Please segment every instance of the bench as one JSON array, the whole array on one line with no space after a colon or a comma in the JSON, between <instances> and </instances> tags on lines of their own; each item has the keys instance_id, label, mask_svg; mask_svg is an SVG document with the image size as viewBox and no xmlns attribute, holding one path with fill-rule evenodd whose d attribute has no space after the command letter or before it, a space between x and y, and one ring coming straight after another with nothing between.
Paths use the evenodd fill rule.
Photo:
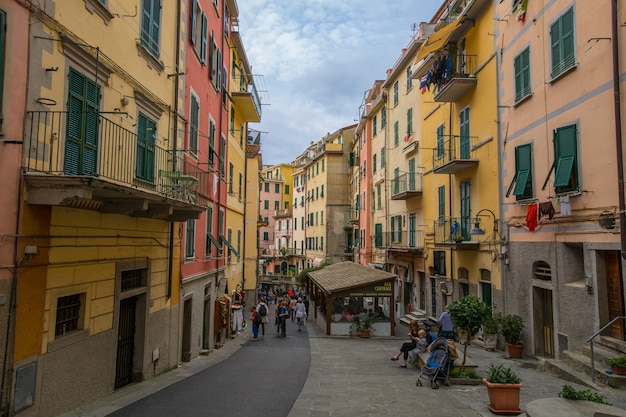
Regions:
<instances>
[{"instance_id":1,"label":"bench","mask_svg":"<svg viewBox=\"0 0 626 417\"><path fill-rule=\"evenodd\" d=\"M414 366L419 369L427 362L430 354L429 352L418 352L418 349L413 349L415 350L409 352L409 362ZM472 369L476 370L477 366L473 360L468 356L467 356L465 364L465 369ZM459 356L453 363L451 368L460 368L462 363L463 356L462 351L458 351ZM410 358L414 358L412 362Z\"/></svg>"}]
</instances>

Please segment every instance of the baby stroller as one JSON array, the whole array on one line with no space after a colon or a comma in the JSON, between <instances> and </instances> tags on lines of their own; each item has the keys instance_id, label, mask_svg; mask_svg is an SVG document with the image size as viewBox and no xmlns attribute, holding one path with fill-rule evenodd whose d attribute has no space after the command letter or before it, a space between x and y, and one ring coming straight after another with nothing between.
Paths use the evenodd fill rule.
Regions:
<instances>
[{"instance_id":1,"label":"baby stroller","mask_svg":"<svg viewBox=\"0 0 626 417\"><path fill-rule=\"evenodd\" d=\"M433 389L437 389L438 385L437 380L443 380L444 385L450 386L449 372L451 365L448 343L447 339L443 337L439 337L430 345L430 352L426 364L423 365L420 373L418 376L416 383L417 386L422 386L421 378L429 377L432 390Z\"/></svg>"}]
</instances>

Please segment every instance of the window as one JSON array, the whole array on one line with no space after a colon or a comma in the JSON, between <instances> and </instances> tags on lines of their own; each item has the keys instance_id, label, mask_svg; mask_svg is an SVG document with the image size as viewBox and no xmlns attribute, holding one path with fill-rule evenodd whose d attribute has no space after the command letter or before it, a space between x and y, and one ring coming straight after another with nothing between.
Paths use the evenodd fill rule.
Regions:
<instances>
[{"instance_id":1,"label":"window","mask_svg":"<svg viewBox=\"0 0 626 417\"><path fill-rule=\"evenodd\" d=\"M75 70L70 67L69 78L69 88L66 143L65 144L65 173L71 175L92 175L96 173L97 167L98 135L98 125L97 118L99 94L100 90L97 85Z\"/></svg>"},{"instance_id":2,"label":"window","mask_svg":"<svg viewBox=\"0 0 626 417\"><path fill-rule=\"evenodd\" d=\"M382 199L381 188L381 184L377 184L376 186L377 194L377 209L380 210L382 209Z\"/></svg>"},{"instance_id":3,"label":"window","mask_svg":"<svg viewBox=\"0 0 626 417\"><path fill-rule=\"evenodd\" d=\"M386 125L386 109L384 106L381 110L381 129L384 129Z\"/></svg>"},{"instance_id":4,"label":"window","mask_svg":"<svg viewBox=\"0 0 626 417\"><path fill-rule=\"evenodd\" d=\"M239 173L238 190L238 198L241 199L242 197L243 176L242 174L243 173Z\"/></svg>"},{"instance_id":5,"label":"window","mask_svg":"<svg viewBox=\"0 0 626 417\"><path fill-rule=\"evenodd\" d=\"M412 212L409 216L409 228L408 233L409 231L408 240L408 246L412 248L416 248L416 236L417 232L416 227L417 221L416 214Z\"/></svg>"},{"instance_id":6,"label":"window","mask_svg":"<svg viewBox=\"0 0 626 417\"><path fill-rule=\"evenodd\" d=\"M554 161L542 188L545 188L552 172L555 171L554 182L554 186L556 194L577 190L579 185L578 176L577 143L577 129L576 124L555 129L554 134Z\"/></svg>"},{"instance_id":7,"label":"window","mask_svg":"<svg viewBox=\"0 0 626 417\"><path fill-rule=\"evenodd\" d=\"M515 101L518 102L530 95L531 91L530 80L530 48L527 48L514 58L515 85Z\"/></svg>"},{"instance_id":8,"label":"window","mask_svg":"<svg viewBox=\"0 0 626 417\"><path fill-rule=\"evenodd\" d=\"M225 163L224 158L226 154L226 140L224 136L221 136L220 145L220 173L224 178L225 174Z\"/></svg>"},{"instance_id":9,"label":"window","mask_svg":"<svg viewBox=\"0 0 626 417\"><path fill-rule=\"evenodd\" d=\"M460 213L461 219L461 235L464 240L469 240L471 227L471 221L470 217L471 213L470 186L470 180L466 180L460 183L460 204L461 208Z\"/></svg>"},{"instance_id":10,"label":"window","mask_svg":"<svg viewBox=\"0 0 626 417\"><path fill-rule=\"evenodd\" d=\"M186 225L185 254L185 258L193 258L195 253L195 220L192 219L187 221Z\"/></svg>"},{"instance_id":11,"label":"window","mask_svg":"<svg viewBox=\"0 0 626 417\"><path fill-rule=\"evenodd\" d=\"M526 144L515 148L515 170L516 174L511 183L506 194L507 197L513 192L517 200L520 200L532 198L533 194L532 155L532 144Z\"/></svg>"},{"instance_id":12,"label":"window","mask_svg":"<svg viewBox=\"0 0 626 417\"><path fill-rule=\"evenodd\" d=\"M139 288L145 287L147 284L147 269L133 269L131 270L127 270L121 271L121 291L123 292Z\"/></svg>"},{"instance_id":13,"label":"window","mask_svg":"<svg viewBox=\"0 0 626 417\"><path fill-rule=\"evenodd\" d=\"M238 230L237 233L237 252L236 254L238 262L240 260L241 246L241 238L242 234L241 230Z\"/></svg>"},{"instance_id":14,"label":"window","mask_svg":"<svg viewBox=\"0 0 626 417\"><path fill-rule=\"evenodd\" d=\"M412 87L412 67L413 66L409 65L406 70L406 91L408 92Z\"/></svg>"},{"instance_id":15,"label":"window","mask_svg":"<svg viewBox=\"0 0 626 417\"><path fill-rule=\"evenodd\" d=\"M205 257L210 257L212 254L212 241L215 240L212 235L213 223L213 207L207 207L206 224L206 230L205 253Z\"/></svg>"},{"instance_id":16,"label":"window","mask_svg":"<svg viewBox=\"0 0 626 417\"><path fill-rule=\"evenodd\" d=\"M397 80L396 80L393 87L393 102L394 106L398 104L399 98L399 84Z\"/></svg>"},{"instance_id":17,"label":"window","mask_svg":"<svg viewBox=\"0 0 626 417\"><path fill-rule=\"evenodd\" d=\"M438 217L440 222L444 220L445 218L445 186L441 186L439 187L438 188Z\"/></svg>"},{"instance_id":18,"label":"window","mask_svg":"<svg viewBox=\"0 0 626 417\"><path fill-rule=\"evenodd\" d=\"M276 183L275 186L275 193L280 193L280 184Z\"/></svg>"},{"instance_id":19,"label":"window","mask_svg":"<svg viewBox=\"0 0 626 417\"><path fill-rule=\"evenodd\" d=\"M322 224L323 226L324 222L324 213L322 210L320 213L320 224Z\"/></svg>"},{"instance_id":20,"label":"window","mask_svg":"<svg viewBox=\"0 0 626 417\"><path fill-rule=\"evenodd\" d=\"M155 122L149 119L141 113L139 113L137 123L138 135L137 139L136 160L136 178L150 182L154 182L155 158L155 149L156 127Z\"/></svg>"},{"instance_id":21,"label":"window","mask_svg":"<svg viewBox=\"0 0 626 417\"><path fill-rule=\"evenodd\" d=\"M412 191L416 191L417 190L416 185L416 163L415 158L411 158L408 162L408 178L406 183L408 187L408 190Z\"/></svg>"},{"instance_id":22,"label":"window","mask_svg":"<svg viewBox=\"0 0 626 417\"><path fill-rule=\"evenodd\" d=\"M231 107L230 122L230 131L231 135L234 135L235 129L235 109L232 105Z\"/></svg>"},{"instance_id":23,"label":"window","mask_svg":"<svg viewBox=\"0 0 626 417\"><path fill-rule=\"evenodd\" d=\"M228 192L229 194L233 194L233 184L234 166L232 162L230 163L229 164L229 173Z\"/></svg>"},{"instance_id":24,"label":"window","mask_svg":"<svg viewBox=\"0 0 626 417\"><path fill-rule=\"evenodd\" d=\"M322 159L321 164L322 168L322 172L326 171L325 170L325 161L326 160Z\"/></svg>"},{"instance_id":25,"label":"window","mask_svg":"<svg viewBox=\"0 0 626 417\"><path fill-rule=\"evenodd\" d=\"M268 241L269 239L269 233L267 232L263 232L263 239L264 241Z\"/></svg>"},{"instance_id":26,"label":"window","mask_svg":"<svg viewBox=\"0 0 626 417\"><path fill-rule=\"evenodd\" d=\"M161 0L143 0L141 27L141 45L157 59L159 56L159 43Z\"/></svg>"},{"instance_id":27,"label":"window","mask_svg":"<svg viewBox=\"0 0 626 417\"><path fill-rule=\"evenodd\" d=\"M189 150L193 153L197 153L198 149L198 137L199 115L199 103L197 98L193 95L191 96L190 105L189 132Z\"/></svg>"},{"instance_id":28,"label":"window","mask_svg":"<svg viewBox=\"0 0 626 417\"><path fill-rule=\"evenodd\" d=\"M269 200L264 200L264 208L265 210L269 210Z\"/></svg>"},{"instance_id":29,"label":"window","mask_svg":"<svg viewBox=\"0 0 626 417\"><path fill-rule=\"evenodd\" d=\"M436 159L440 159L444 158L444 126L443 124L437 127L436 136Z\"/></svg>"},{"instance_id":30,"label":"window","mask_svg":"<svg viewBox=\"0 0 626 417\"><path fill-rule=\"evenodd\" d=\"M567 70L571 68L575 65L574 25L573 7L558 18L552 25L550 29L551 49L552 69L551 74L552 78L556 78Z\"/></svg>"},{"instance_id":31,"label":"window","mask_svg":"<svg viewBox=\"0 0 626 417\"><path fill-rule=\"evenodd\" d=\"M394 147L397 147L399 144L399 123L400 122L396 121L394 123Z\"/></svg>"},{"instance_id":32,"label":"window","mask_svg":"<svg viewBox=\"0 0 626 417\"><path fill-rule=\"evenodd\" d=\"M324 184L322 184L321 187L320 197L324 197Z\"/></svg>"},{"instance_id":33,"label":"window","mask_svg":"<svg viewBox=\"0 0 626 417\"><path fill-rule=\"evenodd\" d=\"M289 195L290 193L290 188L288 184L285 184L284 189L284 193L285 195Z\"/></svg>"},{"instance_id":34,"label":"window","mask_svg":"<svg viewBox=\"0 0 626 417\"><path fill-rule=\"evenodd\" d=\"M385 159L385 147L381 148L381 153L380 151L381 156L380 161L380 166L381 168L385 167L386 162Z\"/></svg>"},{"instance_id":35,"label":"window","mask_svg":"<svg viewBox=\"0 0 626 417\"><path fill-rule=\"evenodd\" d=\"M190 38L191 43L194 47L194 49L202 64L206 63L208 28L208 20L206 15L202 10L197 0L193 0L192 3Z\"/></svg>"},{"instance_id":36,"label":"window","mask_svg":"<svg viewBox=\"0 0 626 417\"><path fill-rule=\"evenodd\" d=\"M271 185L267 182L265 182L264 185L264 190L265 192L269 192L270 186Z\"/></svg>"},{"instance_id":37,"label":"window","mask_svg":"<svg viewBox=\"0 0 626 417\"><path fill-rule=\"evenodd\" d=\"M285 201L284 204L284 210L288 210L289 206L289 202L287 201Z\"/></svg>"},{"instance_id":38,"label":"window","mask_svg":"<svg viewBox=\"0 0 626 417\"><path fill-rule=\"evenodd\" d=\"M210 166L214 166L215 146L215 137L216 127L215 122L211 119L209 122L209 139L208 137L209 147L208 161L210 165Z\"/></svg>"},{"instance_id":39,"label":"window","mask_svg":"<svg viewBox=\"0 0 626 417\"><path fill-rule=\"evenodd\" d=\"M375 223L375 237L374 235L375 246L378 248L382 247L383 243L383 238L382 225L381 223L377 223L376 225Z\"/></svg>"},{"instance_id":40,"label":"window","mask_svg":"<svg viewBox=\"0 0 626 417\"><path fill-rule=\"evenodd\" d=\"M446 266L445 251L434 251L433 254L433 265L435 274L445 276L446 274Z\"/></svg>"},{"instance_id":41,"label":"window","mask_svg":"<svg viewBox=\"0 0 626 417\"><path fill-rule=\"evenodd\" d=\"M459 116L460 143L459 155L460 159L469 159L470 157L470 107L466 107L460 111Z\"/></svg>"},{"instance_id":42,"label":"window","mask_svg":"<svg viewBox=\"0 0 626 417\"><path fill-rule=\"evenodd\" d=\"M372 156L372 167L373 173L376 173L377 171L377 156L378 155L374 154Z\"/></svg>"},{"instance_id":43,"label":"window","mask_svg":"<svg viewBox=\"0 0 626 417\"><path fill-rule=\"evenodd\" d=\"M274 208L275 210L279 210L280 208L280 201L275 201L274 204Z\"/></svg>"},{"instance_id":44,"label":"window","mask_svg":"<svg viewBox=\"0 0 626 417\"><path fill-rule=\"evenodd\" d=\"M413 113L412 108L409 108L407 111L407 135L411 135L413 132Z\"/></svg>"},{"instance_id":45,"label":"window","mask_svg":"<svg viewBox=\"0 0 626 417\"><path fill-rule=\"evenodd\" d=\"M315 215L315 224L316 226L319 225L319 212L316 212Z\"/></svg>"},{"instance_id":46,"label":"window","mask_svg":"<svg viewBox=\"0 0 626 417\"><path fill-rule=\"evenodd\" d=\"M391 242L394 243L401 243L402 241L401 231L402 229L402 217L401 215L391 216Z\"/></svg>"},{"instance_id":47,"label":"window","mask_svg":"<svg viewBox=\"0 0 626 417\"><path fill-rule=\"evenodd\" d=\"M61 336L76 330L80 330L80 317L83 295L79 294L75 294L67 296L59 297L57 300L56 316L55 331L55 336Z\"/></svg>"},{"instance_id":48,"label":"window","mask_svg":"<svg viewBox=\"0 0 626 417\"><path fill-rule=\"evenodd\" d=\"M317 162L316 165L316 175L320 174L319 173L319 162Z\"/></svg>"},{"instance_id":49,"label":"window","mask_svg":"<svg viewBox=\"0 0 626 417\"><path fill-rule=\"evenodd\" d=\"M372 133L373 137L376 137L377 133L377 116L374 116L372 120Z\"/></svg>"},{"instance_id":50,"label":"window","mask_svg":"<svg viewBox=\"0 0 626 417\"><path fill-rule=\"evenodd\" d=\"M399 167L395 167L394 170L393 183L392 181L393 187L392 192L395 196L396 195L400 193L400 171Z\"/></svg>"}]
</instances>

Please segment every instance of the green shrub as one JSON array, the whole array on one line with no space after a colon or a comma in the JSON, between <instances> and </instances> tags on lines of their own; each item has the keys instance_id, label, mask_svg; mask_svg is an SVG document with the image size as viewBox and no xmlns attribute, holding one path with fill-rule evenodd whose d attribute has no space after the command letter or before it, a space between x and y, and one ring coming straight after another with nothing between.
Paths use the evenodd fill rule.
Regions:
<instances>
[{"instance_id":1,"label":"green shrub","mask_svg":"<svg viewBox=\"0 0 626 417\"><path fill-rule=\"evenodd\" d=\"M609 365L613 366L626 367L626 355L623 355L618 357L610 359L609 361Z\"/></svg>"},{"instance_id":2,"label":"green shrub","mask_svg":"<svg viewBox=\"0 0 626 417\"><path fill-rule=\"evenodd\" d=\"M558 393L558 397L573 400L580 400L589 401L602 404L611 405L611 403L607 402L606 397L602 395L595 393L588 389L577 391L572 387L568 385L563 385L561 392Z\"/></svg>"},{"instance_id":3,"label":"green shrub","mask_svg":"<svg viewBox=\"0 0 626 417\"><path fill-rule=\"evenodd\" d=\"M521 383L521 380L513 370L513 369L502 364L497 365L491 364L488 369L486 378L488 382L492 383L503 384L517 384Z\"/></svg>"}]
</instances>

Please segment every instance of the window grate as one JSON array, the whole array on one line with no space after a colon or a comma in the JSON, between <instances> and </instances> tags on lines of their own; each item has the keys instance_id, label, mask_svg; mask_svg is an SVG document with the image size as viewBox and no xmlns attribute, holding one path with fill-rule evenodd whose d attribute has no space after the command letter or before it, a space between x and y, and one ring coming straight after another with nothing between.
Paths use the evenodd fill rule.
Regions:
<instances>
[{"instance_id":1,"label":"window grate","mask_svg":"<svg viewBox=\"0 0 626 417\"><path fill-rule=\"evenodd\" d=\"M146 285L142 268L137 270L122 271L121 276L121 291L126 291L142 287Z\"/></svg>"},{"instance_id":2,"label":"window grate","mask_svg":"<svg viewBox=\"0 0 626 417\"><path fill-rule=\"evenodd\" d=\"M57 303L56 319L55 336L60 336L78 329L81 303L79 294L72 295L58 298Z\"/></svg>"}]
</instances>

